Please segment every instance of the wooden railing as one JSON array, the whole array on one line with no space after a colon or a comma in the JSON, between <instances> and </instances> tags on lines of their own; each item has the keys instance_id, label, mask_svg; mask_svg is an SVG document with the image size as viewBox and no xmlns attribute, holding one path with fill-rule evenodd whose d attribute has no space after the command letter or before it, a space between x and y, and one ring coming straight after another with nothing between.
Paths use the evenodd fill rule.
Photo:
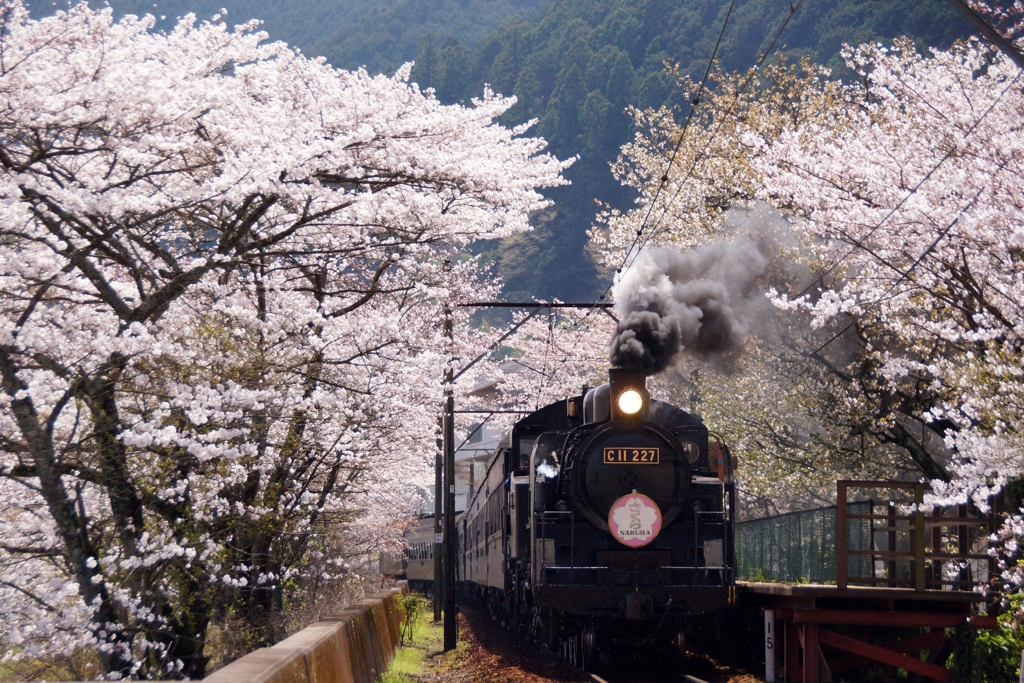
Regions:
<instances>
[{"instance_id":1,"label":"wooden railing","mask_svg":"<svg viewBox=\"0 0 1024 683\"><path fill-rule=\"evenodd\" d=\"M984 542L994 529L994 516L969 513L968 507L932 508L929 515L922 506L926 485L907 482L842 480L837 482L837 583L839 588L855 585L910 587L917 591L934 590L969 591L994 573L994 559L983 552ZM848 512L849 495L858 490L871 502L867 515ZM850 560L859 557L867 558L868 573L850 574ZM859 542L851 545L851 522L860 527Z\"/></svg>"}]
</instances>

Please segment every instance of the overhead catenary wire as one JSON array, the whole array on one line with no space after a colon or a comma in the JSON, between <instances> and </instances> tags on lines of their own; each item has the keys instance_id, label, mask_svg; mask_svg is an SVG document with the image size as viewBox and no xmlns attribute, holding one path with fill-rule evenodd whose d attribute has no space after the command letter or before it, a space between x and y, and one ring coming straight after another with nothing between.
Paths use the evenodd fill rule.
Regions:
<instances>
[{"instance_id":1,"label":"overhead catenary wire","mask_svg":"<svg viewBox=\"0 0 1024 683\"><path fill-rule=\"evenodd\" d=\"M676 192L662 211L652 230L644 236L648 222L659 197L668 182L670 170L674 164L710 73L713 63L733 9L735 0L731 1L697 93L691 100L691 107L665 170L660 178L641 225L628 248L624 253L622 262L616 270L617 275L632 266L641 251L656 231L677 196L678 197L697 164L724 123L725 116L705 142L701 150L695 157ZM742 94L753 80L754 75L772 51L790 21L804 1L799 0L790 6L789 12L768 46L762 53L752 71L741 85L727 111L726 116L730 113ZM909 199L953 153L951 149L897 205L871 229L865 239L871 235ZM614 278L598 298L594 308L584 314L585 334L591 327L590 314L606 300L614 283ZM963 137L969 136L985 118L995 105L1018 79L1018 74ZM843 262L858 245L854 243L853 248L821 275L826 275ZM642 235L643 239L630 262L629 258ZM801 295L813 288L812 283ZM578 328L581 321L576 321L573 326ZM562 360L563 365L568 359L568 354Z\"/></svg>"},{"instance_id":2,"label":"overhead catenary wire","mask_svg":"<svg viewBox=\"0 0 1024 683\"><path fill-rule=\"evenodd\" d=\"M700 102L705 86L715 62L716 57L735 4L735 0L731 0L709 59L708 64L695 94L690 100L691 106L679 137L674 147L673 152L665 169L660 178L660 182L656 191L655 196L659 195L669 178L669 174L684 140L686 131ZM626 251L626 256L630 252L643 232L643 226L650 217L650 209L654 204L653 200L647 214L630 247ZM602 294L598 297L595 307L603 303L610 292L612 285L610 282ZM584 317L584 321L589 321L591 310ZM620 273L622 269L622 264L615 272ZM590 323L588 323L584 332L589 331Z\"/></svg>"},{"instance_id":3,"label":"overhead catenary wire","mask_svg":"<svg viewBox=\"0 0 1024 683\"><path fill-rule=\"evenodd\" d=\"M644 229L659 195L668 182L671 169L674 164L686 135L687 130L693 118L711 72L726 28L734 8L735 0L731 0L703 76L694 95L690 101L690 108L667 165L661 176L653 198L648 206L648 210L631 245L626 251L627 255L637 243ZM622 264L617 271L621 271Z\"/></svg>"},{"instance_id":4,"label":"overhead catenary wire","mask_svg":"<svg viewBox=\"0 0 1024 683\"><path fill-rule=\"evenodd\" d=\"M657 198L668 181L670 172L685 138L685 134L695 111L714 63L715 58L733 7L734 0L729 8L696 95L691 101L692 106L665 170L661 176L653 198L649 203L647 212L629 248L625 250L622 261L615 274L620 275L635 263L636 257L649 240L652 233L645 228L655 205ZM751 82L753 74L757 71L774 49L783 32L805 0L797 0L796 4L790 4L788 13L767 47L761 53L751 73L737 93L737 99ZM711 140L720 128L719 124L686 173L679 188L667 205L670 206L695 168L697 159L705 152ZM606 300L614 284L614 277L599 297L595 305L600 305ZM584 317L585 327L584 334L589 330L592 323L590 310ZM636 251L633 260L626 264L635 247ZM655 229L665 214L664 210L655 225ZM735 105L735 99L729 110ZM644 241L639 242L642 236Z\"/></svg>"},{"instance_id":5,"label":"overhead catenary wire","mask_svg":"<svg viewBox=\"0 0 1024 683\"><path fill-rule=\"evenodd\" d=\"M695 95L691 99L691 106L665 169L661 176L653 198L649 203L647 212L630 246L625 252L621 263L615 274L620 274L635 262L635 254L632 261L627 264L630 254L639 243L636 253L638 255L650 238L651 232L645 230L658 197L669 181L671 169L685 140L685 136L704 91L735 4L735 0L731 0L706 68ZM728 110L727 116L738 99L753 80L753 76L772 52L785 29L805 0L797 0L796 4L790 4L788 13L766 48L762 51L751 72L741 86ZM596 317L592 318L590 314L603 307L614 283L614 278L598 298L593 307L588 310L581 321L575 321L573 326L579 329L580 324L584 323L583 335L588 333ZM685 174L682 184L687 180L692 173L700 156L704 154L714 136L722 126L720 122ZM681 185L668 204L654 225L655 230L665 215L667 209L682 190ZM564 365L568 360L571 353L567 353L559 362Z\"/></svg>"},{"instance_id":6,"label":"overhead catenary wire","mask_svg":"<svg viewBox=\"0 0 1024 683\"><path fill-rule=\"evenodd\" d=\"M624 254L623 265L620 270L628 270L635 262L640 253L651 237L657 234L658 228L677 197L681 194L697 165L704 155L742 95L753 81L755 76L777 43L788 24L792 18L800 8L804 0L798 0L795 4L790 5L788 14L770 42L744 80L737 89L732 101L724 114L719 119L717 125L705 141L703 146L694 158L679 184L678 188L666 204L657 220L644 237L634 253L632 247ZM651 201L648 214L653 207L657 198L657 194ZM638 232L643 231L646 227L644 222ZM631 252L633 252L633 259L627 264Z\"/></svg>"},{"instance_id":7,"label":"overhead catenary wire","mask_svg":"<svg viewBox=\"0 0 1024 683\"><path fill-rule=\"evenodd\" d=\"M839 338L855 325L867 312L871 308L882 303L900 283L909 278L914 270L922 263L929 253L935 249L944 237L948 234L964 215L977 201L985 189L983 184L965 206L961 208L952 221L941 230L936 238L917 258L904 272L889 264L885 264L899 272L899 277L887 288L885 292L874 300L865 304L861 312L855 316L846 326L814 350L805 354L805 358L813 357ZM996 172L997 174L1003 168L1002 164Z\"/></svg>"},{"instance_id":8,"label":"overhead catenary wire","mask_svg":"<svg viewBox=\"0 0 1024 683\"><path fill-rule=\"evenodd\" d=\"M819 280L827 276L846 260L857 248L864 249L864 242L881 228L908 200L914 196L931 177L948 159L961 155L961 150L953 145L939 160L905 196L881 219L862 237L852 241L851 248L824 271L818 275ZM1020 80L1021 73L1017 73L1007 85L964 134L962 140L966 140L978 127L1012 87ZM796 298L803 296L816 286L816 283L811 283L798 294Z\"/></svg>"},{"instance_id":9,"label":"overhead catenary wire","mask_svg":"<svg viewBox=\"0 0 1024 683\"><path fill-rule=\"evenodd\" d=\"M729 107L692 161L677 190L665 205L657 220L638 246L636 238L624 255L623 265L618 269L617 274L631 267L648 241L655 235L661 222L667 214L672 204L682 191L687 181L743 93L752 81L755 74L768 53L774 46L789 21L804 0L799 0L795 5L791 5L788 18L776 33L772 42L737 91ZM820 277L825 277L842 263L859 248L872 253L864 245L864 241L884 225L932 176L946 161L959 153L959 149L953 148L945 153L915 186L862 238L853 241L850 250L832 264ZM1006 86L964 134L963 139L971 135L980 125L1020 78L1019 72L1010 80ZM924 257L939 244L941 236L921 256L887 291L892 290L916 268ZM839 332L807 356L811 356L818 353L845 333L861 317L858 316ZM975 197L942 232L942 237L949 232L980 195L980 191ZM646 227L646 223L664 183L662 181L650 203L641 228ZM815 287L813 282L797 296L802 296ZM874 305L884 299L887 294L868 305ZM611 288L611 283L601 298L607 295ZM634 254L631 262L627 263L630 253Z\"/></svg>"}]
</instances>

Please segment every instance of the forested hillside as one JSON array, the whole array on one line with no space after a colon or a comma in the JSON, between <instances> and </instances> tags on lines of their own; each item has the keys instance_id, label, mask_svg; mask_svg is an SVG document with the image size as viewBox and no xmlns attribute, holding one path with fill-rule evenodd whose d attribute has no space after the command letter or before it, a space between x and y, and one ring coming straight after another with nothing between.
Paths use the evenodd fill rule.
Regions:
<instances>
[{"instance_id":1,"label":"forested hillside","mask_svg":"<svg viewBox=\"0 0 1024 683\"><path fill-rule=\"evenodd\" d=\"M231 25L257 18L263 21L261 28L269 33L272 39L285 41L308 53L315 44L335 31L355 25L373 4L356 0L303 0L295 2L282 2L270 0L110 0L105 3L101 0L91 0L90 5L98 7L107 4L113 9L115 21L126 14L144 15L151 14L158 18L157 28L170 30L175 25L177 17L193 12L199 21L207 20L223 8L228 10L227 23ZM25 3L35 17L52 13L55 8L69 4L65 1L31 0Z\"/></svg>"},{"instance_id":2,"label":"forested hillside","mask_svg":"<svg viewBox=\"0 0 1024 683\"><path fill-rule=\"evenodd\" d=\"M350 70L364 65L371 73L391 72L403 63L413 59L418 48L429 35L455 36L464 44L473 46L497 30L511 17L526 17L537 13L547 0L296 0L289 2L273 0L111 0L93 0L92 6L107 4L114 9L115 20L126 14L152 14L158 18L157 28L172 28L176 18L191 12L201 21L208 19L223 8L228 10L227 21L229 25L257 18L263 21L261 28L269 33L271 39L285 41L311 56L325 56L333 66ZM26 3L34 16L41 16L66 3L43 0L32 0Z\"/></svg>"},{"instance_id":3,"label":"forested hillside","mask_svg":"<svg viewBox=\"0 0 1024 683\"><path fill-rule=\"evenodd\" d=\"M359 15L358 21L335 28L313 45L312 52L326 57L332 65L347 68L365 66L371 71L390 72L402 64L414 59L418 48L431 36L455 36L462 44L473 46L496 31L509 19L531 16L546 4L546 0L383 0Z\"/></svg>"},{"instance_id":4,"label":"forested hillside","mask_svg":"<svg viewBox=\"0 0 1024 683\"><path fill-rule=\"evenodd\" d=\"M599 294L607 283L585 254L586 232L598 208L594 199L619 207L627 207L632 196L614 181L608 166L632 135L632 124L624 109L631 104L642 108L668 105L684 116L689 105L664 68L665 61L678 64L683 75L702 76L729 5L726 0L553 0L542 15L530 20L513 20L473 50L452 36L425 43L418 54L412 80L434 87L442 101L453 102L476 96L487 82L498 92L515 94L521 100L507 115L509 123L540 119L536 132L548 139L554 152L561 157L579 155L579 161L566 173L574 185L550 191L556 206L535 219L536 232L510 239L493 251L509 297L531 295L587 300ZM793 57L806 56L839 70L841 46L908 35L922 47L944 47L969 34L969 26L942 0L818 0L802 4L784 32L777 51ZM784 21L791 6L790 0L752 0L736 3L717 56L725 71L751 67Z\"/></svg>"}]
</instances>

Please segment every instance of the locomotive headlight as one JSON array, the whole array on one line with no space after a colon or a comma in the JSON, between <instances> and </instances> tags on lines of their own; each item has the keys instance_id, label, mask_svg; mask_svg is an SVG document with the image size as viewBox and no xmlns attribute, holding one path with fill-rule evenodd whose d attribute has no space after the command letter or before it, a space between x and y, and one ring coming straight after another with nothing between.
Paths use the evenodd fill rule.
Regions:
<instances>
[{"instance_id":1,"label":"locomotive headlight","mask_svg":"<svg viewBox=\"0 0 1024 683\"><path fill-rule=\"evenodd\" d=\"M617 406L622 413L628 415L634 415L640 411L643 407L644 400L642 395L636 389L627 389L618 395L617 402Z\"/></svg>"}]
</instances>

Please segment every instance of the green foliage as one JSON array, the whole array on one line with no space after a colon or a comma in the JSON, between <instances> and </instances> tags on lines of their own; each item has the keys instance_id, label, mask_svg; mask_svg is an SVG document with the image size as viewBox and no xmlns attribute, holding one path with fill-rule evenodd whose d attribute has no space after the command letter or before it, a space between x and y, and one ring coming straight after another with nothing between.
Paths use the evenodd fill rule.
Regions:
<instances>
[{"instance_id":1,"label":"green foliage","mask_svg":"<svg viewBox=\"0 0 1024 683\"><path fill-rule=\"evenodd\" d=\"M374 4L357 0L301 0L294 2L281 2L277 0L110 0L106 2L91 0L93 6L110 5L116 20L127 14L142 16L151 14L157 17L157 30L170 30L178 18L192 12L199 22L208 20L223 8L229 10L225 19L229 25L239 24L253 19L262 19L262 30L266 30L272 40L283 40L310 54L317 43L332 33L357 24ZM43 16L61 8L65 3L48 0L28 0L24 3L32 10L33 16ZM73 0L68 4L77 4L78 0Z\"/></svg>"},{"instance_id":2,"label":"green foliage","mask_svg":"<svg viewBox=\"0 0 1024 683\"><path fill-rule=\"evenodd\" d=\"M421 593L411 592L402 598L401 603L402 608L405 613L405 620L402 626L401 633L401 643L404 644L414 642L414 633L417 622L422 614L427 608L429 604L425 597Z\"/></svg>"},{"instance_id":3,"label":"green foliage","mask_svg":"<svg viewBox=\"0 0 1024 683\"><path fill-rule=\"evenodd\" d=\"M1024 628L1019 620L1024 603L1024 595L1017 594L1010 597L1010 608L998 618L998 627L993 630L976 630L965 627L957 628L954 637L954 649L948 666L952 683L1002 683L1019 680L1022 651L1024 647Z\"/></svg>"},{"instance_id":4,"label":"green foliage","mask_svg":"<svg viewBox=\"0 0 1024 683\"><path fill-rule=\"evenodd\" d=\"M201 21L207 20L224 8L228 10L226 21L231 25L257 18L272 40L282 40L310 55L321 55L337 68L354 69L364 65L371 73L390 73L403 63L413 60L419 47L428 36L439 36L441 40L453 36L464 45L473 46L513 18L532 16L544 4L544 0L386 0L375 2L355 0L297 0L290 2L275 0L157 0L108 0L116 19L126 14L144 15L151 14L157 18L157 29L166 30L172 27L177 18L191 12ZM27 0L26 4L36 17L48 14L63 3L54 3L50 0ZM102 3L92 0L94 6Z\"/></svg>"},{"instance_id":5,"label":"green foliage","mask_svg":"<svg viewBox=\"0 0 1024 683\"><path fill-rule=\"evenodd\" d=\"M530 16L543 4L543 0L390 0L386 2L365 3L369 8L352 21L333 25L312 47L314 53L325 56L331 64L341 68L364 66L371 72L391 72L398 66L415 58L419 47L427 40L454 38L463 45L474 46L512 18ZM468 88L468 82L462 85L462 93ZM465 72L467 78L472 77L472 72Z\"/></svg>"}]
</instances>

